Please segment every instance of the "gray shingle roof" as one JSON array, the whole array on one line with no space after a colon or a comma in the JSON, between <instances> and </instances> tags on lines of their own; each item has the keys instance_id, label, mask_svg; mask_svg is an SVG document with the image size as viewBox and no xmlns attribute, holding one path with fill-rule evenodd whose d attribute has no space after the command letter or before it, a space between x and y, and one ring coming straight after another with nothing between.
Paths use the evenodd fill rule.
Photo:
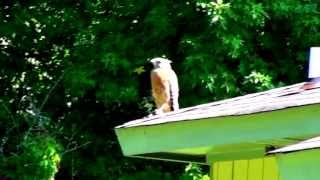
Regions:
<instances>
[{"instance_id":1,"label":"gray shingle roof","mask_svg":"<svg viewBox=\"0 0 320 180\"><path fill-rule=\"evenodd\" d=\"M128 122L115 128L126 128L139 126L158 125L156 124L170 123L174 122L191 120L211 118L227 116L235 116L244 115L277 110L293 107L315 104L320 103L320 86L311 87L305 88L306 83L301 83L292 85L274 89L262 92L250 94L233 98L201 105L191 107L182 109L172 112L161 115L143 118Z\"/></svg>"},{"instance_id":2,"label":"gray shingle roof","mask_svg":"<svg viewBox=\"0 0 320 180\"><path fill-rule=\"evenodd\" d=\"M311 149L320 148L320 136L317 137L303 141L298 143L281 148L274 150L268 152L268 154L285 153L293 152L298 151Z\"/></svg>"}]
</instances>

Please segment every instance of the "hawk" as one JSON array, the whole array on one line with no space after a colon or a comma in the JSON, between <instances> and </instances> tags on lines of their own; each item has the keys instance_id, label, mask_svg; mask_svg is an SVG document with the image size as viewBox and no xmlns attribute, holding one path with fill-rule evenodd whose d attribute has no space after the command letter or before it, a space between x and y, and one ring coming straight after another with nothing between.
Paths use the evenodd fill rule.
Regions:
<instances>
[{"instance_id":1,"label":"hawk","mask_svg":"<svg viewBox=\"0 0 320 180\"><path fill-rule=\"evenodd\" d=\"M178 81L176 73L175 73L171 67L171 61L167 59L161 58L157 57L159 58L154 58L150 60L154 67L150 74L151 78L152 95L154 99L156 106L155 114L160 114L172 111L178 110L179 108L178 100L179 92Z\"/></svg>"}]
</instances>

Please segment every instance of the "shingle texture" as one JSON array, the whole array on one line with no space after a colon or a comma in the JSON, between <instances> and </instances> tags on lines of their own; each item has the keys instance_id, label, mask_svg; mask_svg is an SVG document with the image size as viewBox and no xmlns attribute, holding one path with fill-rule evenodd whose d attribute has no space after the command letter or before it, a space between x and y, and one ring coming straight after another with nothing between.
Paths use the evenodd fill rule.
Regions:
<instances>
[{"instance_id":1,"label":"shingle texture","mask_svg":"<svg viewBox=\"0 0 320 180\"><path fill-rule=\"evenodd\" d=\"M307 105L316 104L320 103L320 89L319 85L313 86L308 85L308 83L301 83L292 85L274 89L262 92L250 94L233 98L201 105L195 106L164 114L140 119L128 122L115 128L126 128L140 126L146 126L167 123L182 121L203 119L210 118L229 116L237 116L279 110L287 108Z\"/></svg>"},{"instance_id":2,"label":"shingle texture","mask_svg":"<svg viewBox=\"0 0 320 180\"><path fill-rule=\"evenodd\" d=\"M318 137L317 137L303 141L298 143L281 148L271 151L268 152L268 154L285 153L293 152L298 151L311 149L320 148L320 136Z\"/></svg>"}]
</instances>

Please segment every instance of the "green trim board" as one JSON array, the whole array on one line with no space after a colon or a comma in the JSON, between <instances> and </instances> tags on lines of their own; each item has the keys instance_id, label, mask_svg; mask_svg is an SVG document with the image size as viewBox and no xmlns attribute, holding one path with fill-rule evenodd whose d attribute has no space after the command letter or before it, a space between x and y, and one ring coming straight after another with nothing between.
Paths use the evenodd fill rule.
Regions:
<instances>
[{"instance_id":1,"label":"green trim board","mask_svg":"<svg viewBox=\"0 0 320 180\"><path fill-rule=\"evenodd\" d=\"M210 152L207 155L207 162L229 161L232 160L244 160L248 159L259 158L264 156L267 148L261 145L261 147L253 148L247 148L241 149L243 148L237 148L237 146L232 147L232 151L228 150L221 152L216 153Z\"/></svg>"},{"instance_id":2,"label":"green trim board","mask_svg":"<svg viewBox=\"0 0 320 180\"><path fill-rule=\"evenodd\" d=\"M222 153L229 147L236 147L237 144L241 148L241 144L249 144L247 151L261 147L272 146L278 147L293 143L295 138L299 139L303 139L318 135L320 131L320 104L301 106L274 111L246 115L236 116L219 117L195 120L191 121L182 121L160 124L149 126L138 126L126 128L117 128L116 133L124 155L128 156L141 155L149 153L164 153L175 152L180 150L187 149L189 154L206 154ZM285 145L277 142L285 142L291 137L293 140ZM197 149L202 149L204 152L198 152ZM241 151L245 150L242 147ZM231 157L236 159L238 157ZM227 148L223 148L225 145Z\"/></svg>"},{"instance_id":3,"label":"green trim board","mask_svg":"<svg viewBox=\"0 0 320 180\"><path fill-rule=\"evenodd\" d=\"M146 154L130 156L128 157L141 158L155 160L174 161L174 162L191 163L201 164L205 165L206 163L206 156L204 155L190 155L186 154L170 153L149 153L151 154Z\"/></svg>"}]
</instances>

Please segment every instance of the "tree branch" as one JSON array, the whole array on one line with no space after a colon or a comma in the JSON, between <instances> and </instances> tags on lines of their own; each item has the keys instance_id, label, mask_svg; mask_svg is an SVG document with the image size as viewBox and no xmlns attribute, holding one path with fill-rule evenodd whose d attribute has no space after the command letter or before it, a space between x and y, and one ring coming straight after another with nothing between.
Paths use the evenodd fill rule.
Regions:
<instances>
[{"instance_id":1,"label":"tree branch","mask_svg":"<svg viewBox=\"0 0 320 180\"><path fill-rule=\"evenodd\" d=\"M46 95L39 108L39 111L40 113L47 102L51 94L56 87L62 79L64 75L65 72L63 72L60 76L55 82L52 87L51 87L49 91Z\"/></svg>"}]
</instances>

